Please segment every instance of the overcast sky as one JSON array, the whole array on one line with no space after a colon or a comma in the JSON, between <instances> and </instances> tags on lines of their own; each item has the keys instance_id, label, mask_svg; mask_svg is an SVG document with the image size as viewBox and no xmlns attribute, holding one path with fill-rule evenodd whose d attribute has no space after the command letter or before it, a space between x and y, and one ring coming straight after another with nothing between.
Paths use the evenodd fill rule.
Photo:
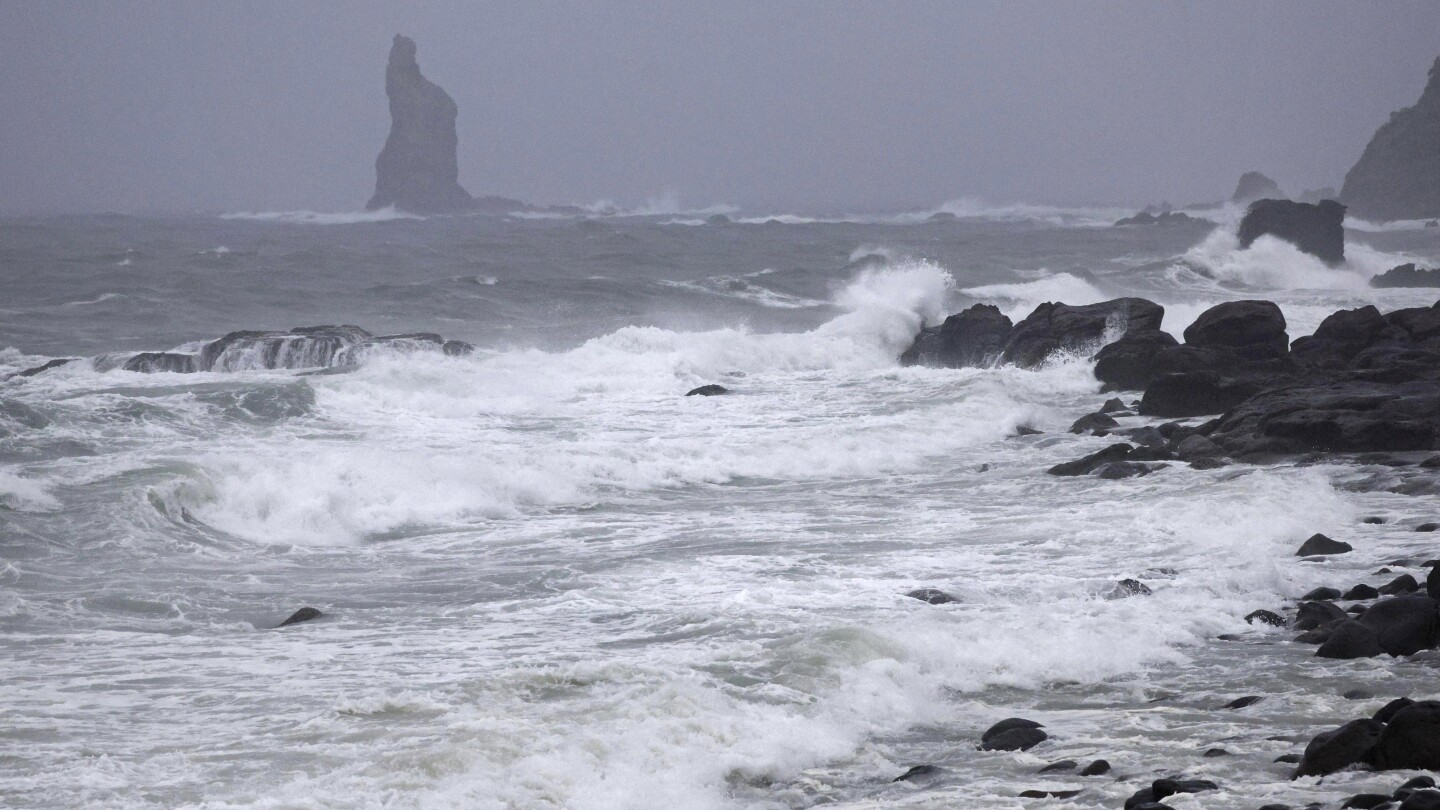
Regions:
<instances>
[{"instance_id":1,"label":"overcast sky","mask_svg":"<svg viewBox=\"0 0 1440 810\"><path fill-rule=\"evenodd\" d=\"M1416 101L1440 47L1440 2L1117 3L727 2L698 3L186 2L77 3L0 0L0 211L357 210L373 191L375 159L389 126L383 79L390 38L399 31L417 39L421 70L457 100L462 184L474 194L503 194L546 204L612 199L630 205L669 191L694 207L726 202L768 212L918 208L957 198L1068 203L1186 202L1227 197L1243 170L1262 169L1291 192L1339 183L1389 112Z\"/></svg>"}]
</instances>

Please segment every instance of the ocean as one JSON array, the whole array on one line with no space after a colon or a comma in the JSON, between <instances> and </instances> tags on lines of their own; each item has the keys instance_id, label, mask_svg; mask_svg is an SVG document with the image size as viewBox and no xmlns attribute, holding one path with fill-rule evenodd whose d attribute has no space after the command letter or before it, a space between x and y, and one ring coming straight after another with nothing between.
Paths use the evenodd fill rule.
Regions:
<instances>
[{"instance_id":1,"label":"ocean","mask_svg":"<svg viewBox=\"0 0 1440 810\"><path fill-rule=\"evenodd\" d=\"M1278 608L1314 587L1360 581L1394 558L1438 555L1413 524L1440 518L1434 498L1392 492L1407 472L1343 459L1200 470L1178 465L1125 481L1045 476L1044 469L1110 443L1066 428L1106 399L1086 357L1056 357L1040 370L902 368L896 360L921 326L978 301L1018 319L1046 300L1080 305L1132 294L1162 303L1173 335L1218 301L1263 297L1281 305L1293 340L1335 310L1373 302L1383 311L1434 302L1435 290L1370 289L1367 278L1402 262L1440 260L1440 229L1349 222L1346 267L1330 268L1271 237L1238 251L1233 208L1206 212L1218 225L1109 227L1125 211L961 204L914 214L818 217L656 210L595 216L433 217L285 212L149 217L99 215L0 219L0 806L58 808L1111 808L1160 775L1214 779L1219 791L1171 799L1177 807L1248 808L1394 790L1396 776L1355 771L1294 781L1276 757L1396 696L1432 691L1436 671L1418 662L1317 660L1285 630L1245 624L1250 610ZM396 347L343 367L142 374L119 368L134 351L192 351L230 331L353 323L376 335L427 332L474 345L471 355ZM1012 715L1042 722L1050 739L1025 753L976 751L981 731ZM1360 551L1317 566L1292 554L1314 532L1355 543ZM1104 758L1114 769L1104 777L1037 771L1049 761ZM1152 588L1146 598L1106 598L1125 577ZM320 620L274 629L302 605L323 610ZM26 378L9 375L64 356L83 359ZM930 586L957 600L930 605L905 593ZM1019 799L1025 789L1082 792L1065 799ZM725 397L684 396L705 383L731 389ZM1264 699L1241 710L1220 707L1246 694ZM897 783L916 764L936 769Z\"/></svg>"}]
</instances>

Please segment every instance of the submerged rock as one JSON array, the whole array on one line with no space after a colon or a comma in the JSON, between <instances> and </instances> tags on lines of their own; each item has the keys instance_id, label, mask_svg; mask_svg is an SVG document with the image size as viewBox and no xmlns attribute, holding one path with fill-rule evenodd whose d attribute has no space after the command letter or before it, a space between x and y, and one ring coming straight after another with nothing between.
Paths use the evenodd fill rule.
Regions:
<instances>
[{"instance_id":1,"label":"submerged rock","mask_svg":"<svg viewBox=\"0 0 1440 810\"><path fill-rule=\"evenodd\" d=\"M291 625L309 621L319 618L324 615L321 611L315 608L306 606L308 607L302 607L282 622L278 627L285 627Z\"/></svg>"},{"instance_id":2,"label":"submerged rock","mask_svg":"<svg viewBox=\"0 0 1440 810\"><path fill-rule=\"evenodd\" d=\"M723 395L729 393L729 389L717 384L707 384L690 390L684 396L714 396Z\"/></svg>"},{"instance_id":3,"label":"submerged rock","mask_svg":"<svg viewBox=\"0 0 1440 810\"><path fill-rule=\"evenodd\" d=\"M1389 120L1379 127L1357 162L1346 175L1340 198L1357 216L1372 220L1416 219L1440 216L1440 57L1430 68L1428 81L1417 104L1392 113Z\"/></svg>"},{"instance_id":4,"label":"submerged rock","mask_svg":"<svg viewBox=\"0 0 1440 810\"><path fill-rule=\"evenodd\" d=\"M1132 445L1125 443L1118 443L1076 460L1055 465L1047 471L1049 475L1064 476L1077 476L1091 473L1108 463L1124 460L1134 449Z\"/></svg>"},{"instance_id":5,"label":"submerged rock","mask_svg":"<svg viewBox=\"0 0 1440 810\"><path fill-rule=\"evenodd\" d=\"M1270 235L1289 242L1302 251L1315 256L1331 266L1344 262L1344 234L1343 223L1347 207L1333 200L1325 200L1315 204L1304 203L1281 199L1261 199L1251 204L1239 226L1238 235L1241 248L1249 248L1259 236Z\"/></svg>"},{"instance_id":6,"label":"submerged rock","mask_svg":"<svg viewBox=\"0 0 1440 810\"><path fill-rule=\"evenodd\" d=\"M395 34L386 70L386 92L389 102L392 128L376 161L376 191L365 207L368 211L392 206L401 210L421 214L456 212L472 208L475 200L458 183L457 137L455 124L457 113L456 103L445 91L422 75L416 59L417 46L411 38Z\"/></svg>"},{"instance_id":7,"label":"submerged rock","mask_svg":"<svg viewBox=\"0 0 1440 810\"><path fill-rule=\"evenodd\" d=\"M957 598L941 590L934 588L922 588L906 593L907 597L919 600L934 605L953 603L960 602Z\"/></svg>"}]
</instances>

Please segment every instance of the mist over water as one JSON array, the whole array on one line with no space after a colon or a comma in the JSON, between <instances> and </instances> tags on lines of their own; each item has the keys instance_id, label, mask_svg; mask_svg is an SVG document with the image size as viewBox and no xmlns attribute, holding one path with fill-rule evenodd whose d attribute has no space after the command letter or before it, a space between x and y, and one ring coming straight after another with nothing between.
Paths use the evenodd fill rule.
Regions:
<instances>
[{"instance_id":1,"label":"mist over water","mask_svg":"<svg viewBox=\"0 0 1440 810\"><path fill-rule=\"evenodd\" d=\"M1096 228L1090 212L1025 208L928 221L929 213L810 222L766 216L677 225L682 209L540 219L267 213L210 218L32 218L1 222L0 378L60 356L82 360L0 384L0 626L8 640L0 794L12 806L203 807L1012 807L1022 787L1084 787L1070 807L1116 807L1136 784L1033 774L1047 760L1103 757L1140 783L1179 766L1222 783L1204 807L1251 807L1261 797L1299 804L1384 780L1359 772L1288 784L1271 760L1310 732L1316 717L1354 713L1340 686L1382 681L1399 695L1428 681L1423 666L1356 661L1318 666L1241 616L1339 577L1362 577L1382 559L1418 553L1402 521L1422 517L1423 500L1350 484L1379 470L1347 464L1166 470L1127 482L1053 478L1040 472L1108 442L1064 430L1103 399L1086 359L1059 357L1040 370L900 368L896 359L920 327L977 301L1019 318L1046 300L1081 304L1133 293L1163 303L1175 335L1214 302L1256 296L1278 301L1296 338L1338 307L1429 304L1423 291L1367 288L1368 275L1403 260L1440 258L1434 229L1351 230L1348 266L1331 270L1277 242L1240 253L1228 228ZM473 355L380 349L334 374L309 369L139 374L118 367L135 350L188 350L233 329L281 329L350 322L378 334L428 331L475 344ZM980 730L1013 714L1044 721L1053 741L1025 755L974 751ZM1318 570L1288 557L1298 541L1315 532L1363 533L1368 552ZM1125 576L1151 583L1151 599L1103 598ZM324 619L278 631L269 629L302 604L322 608ZM926 784L891 781L921 762L943 768ZM903 594L938 586L960 601L930 606ZM1270 696L1243 714L1215 707L1250 692ZM682 396L707 382L733 390L720 398ZM1234 756L1201 760L1195 752L1223 743ZM1394 516L1389 525L1359 525L1367 513Z\"/></svg>"}]
</instances>

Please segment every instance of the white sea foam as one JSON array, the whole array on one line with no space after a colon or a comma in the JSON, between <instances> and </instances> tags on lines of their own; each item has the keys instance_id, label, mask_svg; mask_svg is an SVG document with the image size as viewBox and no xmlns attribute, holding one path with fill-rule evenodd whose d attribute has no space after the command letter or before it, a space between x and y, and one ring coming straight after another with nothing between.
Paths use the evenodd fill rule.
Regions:
<instances>
[{"instance_id":1,"label":"white sea foam","mask_svg":"<svg viewBox=\"0 0 1440 810\"><path fill-rule=\"evenodd\" d=\"M319 212L307 210L255 212L237 212L222 214L221 219L320 225L338 225L371 223L407 219L424 219L421 216L389 207L369 211L333 212Z\"/></svg>"},{"instance_id":2,"label":"white sea foam","mask_svg":"<svg viewBox=\"0 0 1440 810\"><path fill-rule=\"evenodd\" d=\"M736 212L739 208L726 204L715 204L701 208L686 207L680 201L679 194L671 190L646 199L642 204L635 206L625 206L608 199L599 200L583 206L584 210L594 215L621 217L688 216L730 215Z\"/></svg>"},{"instance_id":3,"label":"white sea foam","mask_svg":"<svg viewBox=\"0 0 1440 810\"><path fill-rule=\"evenodd\" d=\"M1026 316L1042 303L1059 302L1075 305L1096 303L1114 297L1099 289L1091 280L1069 273L1062 272L1027 282L985 285L961 289L963 294L998 305L1011 320L1017 320Z\"/></svg>"},{"instance_id":4,"label":"white sea foam","mask_svg":"<svg viewBox=\"0 0 1440 810\"><path fill-rule=\"evenodd\" d=\"M1185 253L1182 259L1219 281L1257 289L1297 290L1303 289L1352 290L1367 288L1369 278L1407 260L1404 255L1383 252L1363 243L1351 242L1346 245L1346 263L1332 267L1288 242L1268 235L1259 237L1248 249L1241 249L1235 231L1218 227L1199 244Z\"/></svg>"},{"instance_id":5,"label":"white sea foam","mask_svg":"<svg viewBox=\"0 0 1440 810\"><path fill-rule=\"evenodd\" d=\"M19 511L52 511L60 508L60 502L49 490L49 486L44 482L22 477L4 469L0 469L0 506Z\"/></svg>"}]
</instances>

